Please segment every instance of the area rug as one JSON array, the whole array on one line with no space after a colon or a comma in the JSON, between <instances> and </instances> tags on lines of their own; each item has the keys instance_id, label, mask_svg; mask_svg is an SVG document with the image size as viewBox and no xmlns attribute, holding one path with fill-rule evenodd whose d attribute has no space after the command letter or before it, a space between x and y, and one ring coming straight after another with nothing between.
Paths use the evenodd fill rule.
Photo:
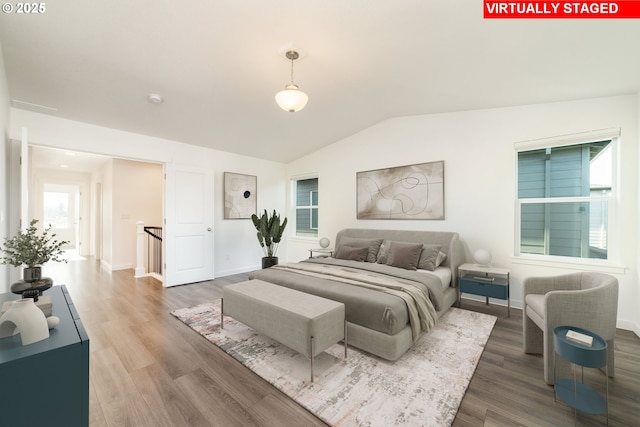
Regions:
<instances>
[{"instance_id":1,"label":"area rug","mask_svg":"<svg viewBox=\"0 0 640 427\"><path fill-rule=\"evenodd\" d=\"M232 318L225 315L224 330L220 328L220 300L174 311L173 315L327 423L334 426L451 426L496 320L495 316L452 308L443 315L434 329L424 335L397 361L390 362L349 346L347 360L344 356L344 347L340 342L315 358L314 383L310 382L308 358L260 334Z\"/></svg>"}]
</instances>

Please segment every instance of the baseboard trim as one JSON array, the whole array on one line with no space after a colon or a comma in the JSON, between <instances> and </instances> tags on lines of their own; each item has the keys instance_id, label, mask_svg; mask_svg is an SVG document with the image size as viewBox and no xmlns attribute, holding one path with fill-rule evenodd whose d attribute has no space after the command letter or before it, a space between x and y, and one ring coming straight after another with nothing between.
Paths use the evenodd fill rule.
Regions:
<instances>
[{"instance_id":1,"label":"baseboard trim","mask_svg":"<svg viewBox=\"0 0 640 427\"><path fill-rule=\"evenodd\" d=\"M230 275L246 273L257 270L261 269L261 265L257 265L253 266L250 266L237 269L229 270L216 271L215 276L216 278L220 277L231 276Z\"/></svg>"},{"instance_id":2,"label":"baseboard trim","mask_svg":"<svg viewBox=\"0 0 640 427\"><path fill-rule=\"evenodd\" d=\"M640 324L635 323L631 321L624 320L618 319L616 323L616 328L631 331L637 336L640 338Z\"/></svg>"},{"instance_id":3,"label":"baseboard trim","mask_svg":"<svg viewBox=\"0 0 640 427\"><path fill-rule=\"evenodd\" d=\"M112 270L112 268L111 264L103 260L101 260L100 263L101 268L109 272L113 271Z\"/></svg>"}]
</instances>

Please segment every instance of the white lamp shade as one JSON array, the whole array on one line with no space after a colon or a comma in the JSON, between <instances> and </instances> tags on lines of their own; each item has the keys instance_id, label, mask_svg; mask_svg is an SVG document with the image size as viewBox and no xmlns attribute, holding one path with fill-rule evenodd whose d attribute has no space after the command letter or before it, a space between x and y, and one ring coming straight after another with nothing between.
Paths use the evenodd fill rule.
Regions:
<instances>
[{"instance_id":1,"label":"white lamp shade","mask_svg":"<svg viewBox=\"0 0 640 427\"><path fill-rule=\"evenodd\" d=\"M285 90L278 92L275 96L276 101L279 107L286 111L291 112L295 112L299 111L305 107L308 101L308 97L307 94L299 90L297 85L290 84L292 85L287 85Z\"/></svg>"},{"instance_id":2,"label":"white lamp shade","mask_svg":"<svg viewBox=\"0 0 640 427\"><path fill-rule=\"evenodd\" d=\"M328 238L324 237L320 239L319 244L322 248L326 248L329 246L330 242L330 241Z\"/></svg>"},{"instance_id":3,"label":"white lamp shade","mask_svg":"<svg viewBox=\"0 0 640 427\"><path fill-rule=\"evenodd\" d=\"M490 252L484 249L479 249L474 252L473 256L475 261L479 264L485 266L489 266L491 263L492 258Z\"/></svg>"}]
</instances>

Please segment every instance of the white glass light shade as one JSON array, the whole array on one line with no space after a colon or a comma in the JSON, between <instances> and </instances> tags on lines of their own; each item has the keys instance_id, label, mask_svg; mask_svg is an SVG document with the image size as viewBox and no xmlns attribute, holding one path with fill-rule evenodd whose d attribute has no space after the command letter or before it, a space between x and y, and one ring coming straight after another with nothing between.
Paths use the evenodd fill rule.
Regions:
<instances>
[{"instance_id":1,"label":"white glass light shade","mask_svg":"<svg viewBox=\"0 0 640 427\"><path fill-rule=\"evenodd\" d=\"M485 266L489 266L491 263L492 258L490 252L484 249L479 249L474 252L473 256L475 261L479 264Z\"/></svg>"},{"instance_id":2,"label":"white glass light shade","mask_svg":"<svg viewBox=\"0 0 640 427\"><path fill-rule=\"evenodd\" d=\"M278 92L275 96L276 101L279 107L286 111L291 112L295 112L299 111L305 107L308 101L308 97L307 94L299 90L298 85L291 84L286 86L285 90Z\"/></svg>"},{"instance_id":3,"label":"white glass light shade","mask_svg":"<svg viewBox=\"0 0 640 427\"><path fill-rule=\"evenodd\" d=\"M319 240L319 244L322 248L326 248L329 246L330 242L330 241L328 238L324 237Z\"/></svg>"}]
</instances>

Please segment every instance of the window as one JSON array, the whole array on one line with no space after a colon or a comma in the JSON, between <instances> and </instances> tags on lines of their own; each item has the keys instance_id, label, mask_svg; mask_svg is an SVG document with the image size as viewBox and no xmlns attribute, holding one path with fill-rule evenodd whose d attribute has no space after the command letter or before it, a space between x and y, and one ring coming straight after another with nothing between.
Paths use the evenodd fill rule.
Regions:
<instances>
[{"instance_id":1,"label":"window","mask_svg":"<svg viewBox=\"0 0 640 427\"><path fill-rule=\"evenodd\" d=\"M44 227L48 227L49 225L54 228L66 228L70 226L71 222L69 208L69 193L63 192L49 192L45 191L43 204L44 206Z\"/></svg>"},{"instance_id":2,"label":"window","mask_svg":"<svg viewBox=\"0 0 640 427\"><path fill-rule=\"evenodd\" d=\"M311 237L318 237L318 178L311 178L307 179L294 180L295 203L296 209L296 236Z\"/></svg>"},{"instance_id":3,"label":"window","mask_svg":"<svg viewBox=\"0 0 640 427\"><path fill-rule=\"evenodd\" d=\"M547 140L545 146L527 149L516 144L517 154L517 194L519 234L519 254L530 254L592 259L608 259L609 221L613 198L613 148L616 137L608 137L571 142Z\"/></svg>"}]
</instances>

